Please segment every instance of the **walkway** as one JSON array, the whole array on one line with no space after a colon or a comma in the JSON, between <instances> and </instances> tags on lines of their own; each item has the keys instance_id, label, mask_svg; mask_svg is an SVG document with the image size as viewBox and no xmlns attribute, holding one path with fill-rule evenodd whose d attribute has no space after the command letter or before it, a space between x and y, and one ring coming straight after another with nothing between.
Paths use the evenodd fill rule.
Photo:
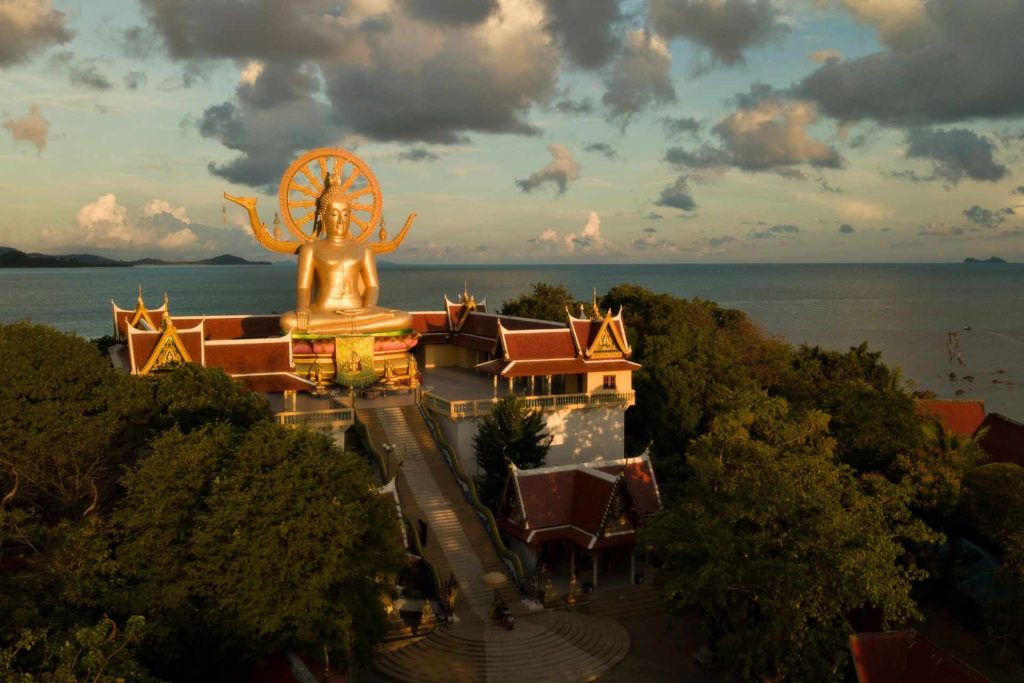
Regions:
<instances>
[{"instance_id":1,"label":"walkway","mask_svg":"<svg viewBox=\"0 0 1024 683\"><path fill-rule=\"evenodd\" d=\"M428 542L423 552L442 578L454 572L461 585L456 610L459 624L437 629L423 639L394 651L379 653L374 663L378 671L392 679L403 681L506 682L569 682L594 680L620 661L629 652L630 640L627 630L610 618L557 612L528 613L510 578L501 595L517 617L515 629L509 631L488 620L494 591L483 583L483 574L493 571L507 572L479 518L465 498L416 406L358 410L358 418L366 426L370 440L379 448L382 443L396 444L395 456L405 458L397 483L403 510L411 520L424 519L428 524Z\"/></svg>"}]
</instances>

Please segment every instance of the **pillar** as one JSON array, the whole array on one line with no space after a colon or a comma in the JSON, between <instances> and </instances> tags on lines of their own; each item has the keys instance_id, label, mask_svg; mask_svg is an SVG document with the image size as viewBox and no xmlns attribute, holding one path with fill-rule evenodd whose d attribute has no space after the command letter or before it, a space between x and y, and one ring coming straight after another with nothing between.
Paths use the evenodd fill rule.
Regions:
<instances>
[{"instance_id":1,"label":"pillar","mask_svg":"<svg viewBox=\"0 0 1024 683\"><path fill-rule=\"evenodd\" d=\"M509 395L514 394L514 378L510 376L509 378L508 376L508 385Z\"/></svg>"},{"instance_id":2,"label":"pillar","mask_svg":"<svg viewBox=\"0 0 1024 683\"><path fill-rule=\"evenodd\" d=\"M493 394L494 398L497 398L498 390L498 375L495 374L493 377Z\"/></svg>"},{"instance_id":3,"label":"pillar","mask_svg":"<svg viewBox=\"0 0 1024 683\"><path fill-rule=\"evenodd\" d=\"M553 394L552 393L552 375L548 374L550 375L546 375L547 391L545 392L549 395Z\"/></svg>"},{"instance_id":4,"label":"pillar","mask_svg":"<svg viewBox=\"0 0 1024 683\"><path fill-rule=\"evenodd\" d=\"M592 584L595 590L598 584L598 563L599 551L595 551L591 553L592 563Z\"/></svg>"},{"instance_id":5,"label":"pillar","mask_svg":"<svg viewBox=\"0 0 1024 683\"><path fill-rule=\"evenodd\" d=\"M530 395L536 395L535 392L535 376L530 375Z\"/></svg>"}]
</instances>

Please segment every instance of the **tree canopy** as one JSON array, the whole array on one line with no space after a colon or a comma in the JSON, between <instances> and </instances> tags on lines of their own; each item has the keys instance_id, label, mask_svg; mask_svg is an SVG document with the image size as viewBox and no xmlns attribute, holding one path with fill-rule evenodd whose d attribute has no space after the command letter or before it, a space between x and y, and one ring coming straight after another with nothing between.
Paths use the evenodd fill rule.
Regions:
<instances>
[{"instance_id":1,"label":"tree canopy","mask_svg":"<svg viewBox=\"0 0 1024 683\"><path fill-rule=\"evenodd\" d=\"M287 647L317 656L327 650L335 663L365 658L385 627L377 580L393 574L404 559L396 511L379 497L370 471L359 457L339 451L327 436L276 424L265 402L220 371L186 365L154 378L123 375L89 342L42 326L21 323L0 326L0 441L0 678L16 680L147 680L151 674L170 680L226 680L245 675L246 666Z\"/></svg>"},{"instance_id":2,"label":"tree canopy","mask_svg":"<svg viewBox=\"0 0 1024 683\"><path fill-rule=\"evenodd\" d=\"M563 285L553 285L540 282L531 284L531 291L511 300L504 302L499 313L505 315L560 322L566 322L566 308L575 314L577 309L581 302Z\"/></svg>"},{"instance_id":3,"label":"tree canopy","mask_svg":"<svg viewBox=\"0 0 1024 683\"><path fill-rule=\"evenodd\" d=\"M523 398L514 395L505 397L495 403L490 414L483 419L473 440L476 460L481 472L476 483L481 501L492 508L496 507L506 481L509 461L522 469L531 469L542 466L550 446L550 438L544 431L544 418L541 412L530 409Z\"/></svg>"},{"instance_id":4,"label":"tree canopy","mask_svg":"<svg viewBox=\"0 0 1024 683\"><path fill-rule=\"evenodd\" d=\"M351 647L364 657L383 634L384 624L375 578L382 573L396 573L403 558L396 511L378 496L368 469L357 456L336 450L328 437L309 431L291 430L265 421L248 430L236 430L223 423L184 434L174 428L153 441L151 453L125 477L126 496L113 521L124 538L119 549L121 569L127 580L126 602L173 625L177 632L158 635L188 645L188 651L175 653L185 661L213 634L221 657L228 655L254 659L285 649L319 653L324 646L335 656L345 656Z\"/></svg>"},{"instance_id":5,"label":"tree canopy","mask_svg":"<svg viewBox=\"0 0 1024 683\"><path fill-rule=\"evenodd\" d=\"M835 443L828 433L828 416L820 411L800 411L781 399L758 392L736 392L730 397L733 408L716 416L705 433L694 441L688 453L689 476L676 497L646 529L645 538L662 557L666 598L675 606L696 605L701 612L703 628L717 654L746 679L826 680L840 678L847 658L847 637L852 631L850 612L866 606L880 610L886 623L898 623L917 613L910 595L911 582L922 574L901 560L906 556L900 538L930 539L925 527L913 521L896 486L878 477L862 480L835 458Z\"/></svg>"}]
</instances>

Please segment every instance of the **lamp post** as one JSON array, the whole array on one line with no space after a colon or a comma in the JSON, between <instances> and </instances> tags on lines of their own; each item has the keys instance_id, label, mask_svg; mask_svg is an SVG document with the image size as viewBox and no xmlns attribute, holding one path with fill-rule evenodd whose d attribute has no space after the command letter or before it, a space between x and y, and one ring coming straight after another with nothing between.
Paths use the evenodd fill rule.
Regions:
<instances>
[{"instance_id":1,"label":"lamp post","mask_svg":"<svg viewBox=\"0 0 1024 683\"><path fill-rule=\"evenodd\" d=\"M391 481L392 477L391 472L391 456L392 452L396 446L392 444L386 442L381 444L383 449L384 449L387 456L385 478L386 476L387 481Z\"/></svg>"}]
</instances>

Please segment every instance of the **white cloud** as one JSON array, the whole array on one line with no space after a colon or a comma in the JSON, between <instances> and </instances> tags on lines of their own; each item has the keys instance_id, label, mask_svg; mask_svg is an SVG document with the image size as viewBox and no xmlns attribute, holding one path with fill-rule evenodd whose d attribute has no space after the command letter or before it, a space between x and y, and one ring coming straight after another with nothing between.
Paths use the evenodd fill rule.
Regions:
<instances>
[{"instance_id":1,"label":"white cloud","mask_svg":"<svg viewBox=\"0 0 1024 683\"><path fill-rule=\"evenodd\" d=\"M602 237L600 229L600 217L595 211L591 211L583 230L577 233L569 233L564 236L563 241L568 252L573 252L578 248L581 252L604 253L610 248L612 243Z\"/></svg>"},{"instance_id":2,"label":"white cloud","mask_svg":"<svg viewBox=\"0 0 1024 683\"><path fill-rule=\"evenodd\" d=\"M141 215L145 218L151 218L162 213L169 214L183 223L190 225L191 221L187 216L185 207L173 208L169 202L165 200L154 198L142 208Z\"/></svg>"},{"instance_id":3,"label":"white cloud","mask_svg":"<svg viewBox=\"0 0 1024 683\"><path fill-rule=\"evenodd\" d=\"M86 248L108 251L135 252L146 250L177 251L198 245L199 237L190 227L190 222L183 207L174 208L167 200L153 199L146 203L139 212L138 218L133 217L126 206L119 204L114 193L107 193L84 205L77 211L72 225L64 229L42 231L43 242L48 246Z\"/></svg>"}]
</instances>

